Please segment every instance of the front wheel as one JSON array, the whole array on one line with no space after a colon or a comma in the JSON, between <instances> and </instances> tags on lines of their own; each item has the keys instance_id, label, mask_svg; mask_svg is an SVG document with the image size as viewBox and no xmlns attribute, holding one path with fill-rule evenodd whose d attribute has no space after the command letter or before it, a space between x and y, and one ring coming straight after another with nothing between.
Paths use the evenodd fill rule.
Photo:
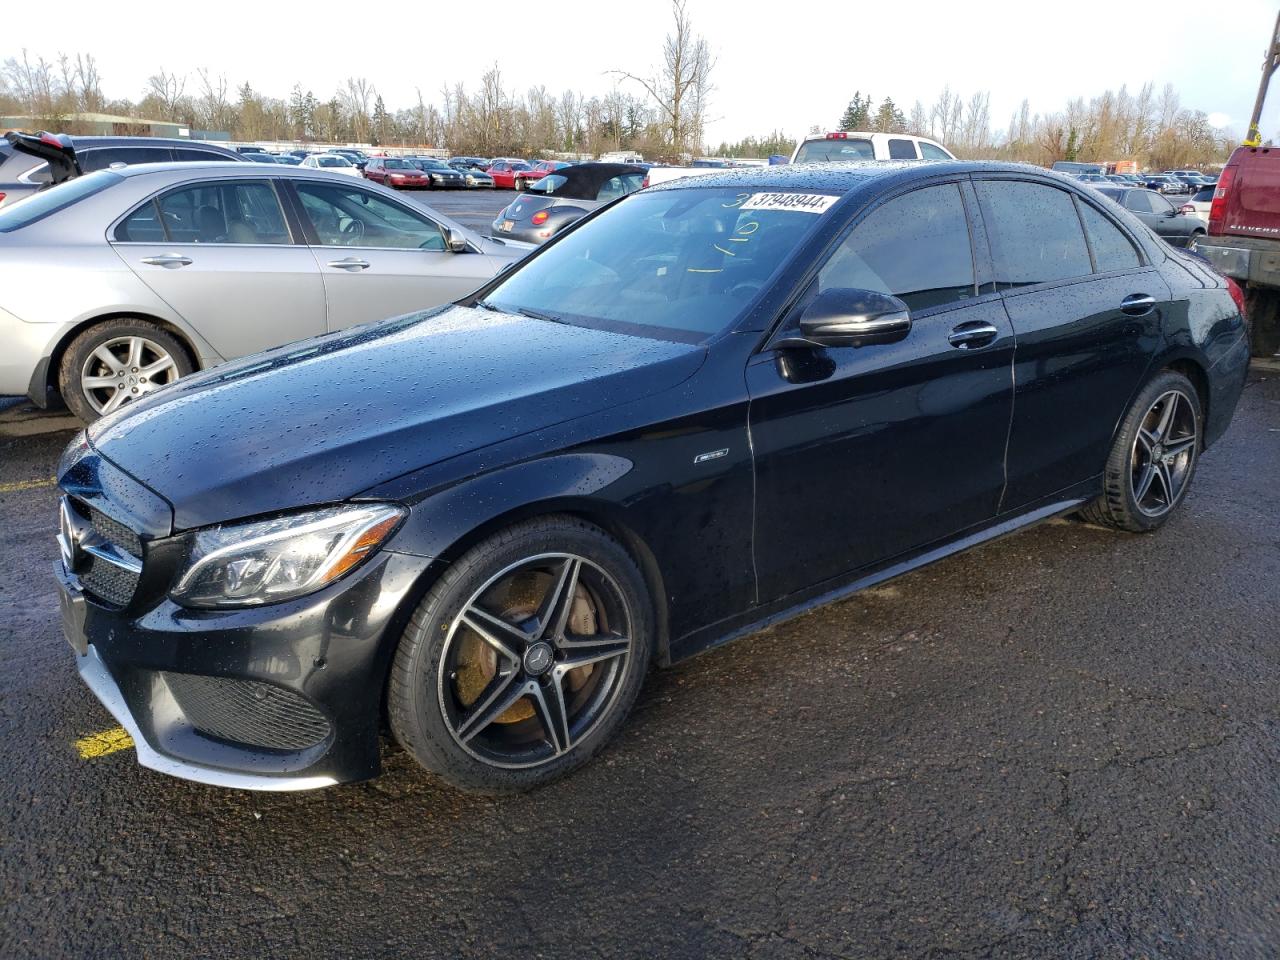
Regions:
<instances>
[{"instance_id":1,"label":"front wheel","mask_svg":"<svg viewBox=\"0 0 1280 960\"><path fill-rule=\"evenodd\" d=\"M1201 401L1195 388L1186 377L1169 369L1157 375L1138 395L1118 430L1104 470L1104 493L1080 511L1085 520L1133 532L1149 532L1163 525L1188 492L1200 454L1203 416Z\"/></svg>"},{"instance_id":2,"label":"front wheel","mask_svg":"<svg viewBox=\"0 0 1280 960\"><path fill-rule=\"evenodd\" d=\"M525 189L525 181L520 178L513 179L513 189L517 192L523 192Z\"/></svg>"},{"instance_id":3,"label":"front wheel","mask_svg":"<svg viewBox=\"0 0 1280 960\"><path fill-rule=\"evenodd\" d=\"M450 565L417 608L397 648L388 695L388 714L395 737L422 765L463 790L494 794L528 790L565 774L589 760L617 731L635 700L648 665L652 638L651 603L636 563L618 542L591 524L569 517L550 517L522 523L485 540Z\"/></svg>"}]
</instances>

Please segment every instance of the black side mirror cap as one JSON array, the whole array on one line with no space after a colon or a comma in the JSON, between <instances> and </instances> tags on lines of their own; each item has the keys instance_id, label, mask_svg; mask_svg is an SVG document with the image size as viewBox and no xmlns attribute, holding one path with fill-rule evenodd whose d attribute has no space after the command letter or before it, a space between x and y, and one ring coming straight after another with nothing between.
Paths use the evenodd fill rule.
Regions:
<instances>
[{"instance_id":1,"label":"black side mirror cap","mask_svg":"<svg viewBox=\"0 0 1280 960\"><path fill-rule=\"evenodd\" d=\"M866 289L848 288L831 288L818 295L805 309L800 318L798 336L788 336L773 343L777 348L855 347L896 342L905 338L910 331L912 323L909 309L903 301L890 295Z\"/></svg>"}]
</instances>

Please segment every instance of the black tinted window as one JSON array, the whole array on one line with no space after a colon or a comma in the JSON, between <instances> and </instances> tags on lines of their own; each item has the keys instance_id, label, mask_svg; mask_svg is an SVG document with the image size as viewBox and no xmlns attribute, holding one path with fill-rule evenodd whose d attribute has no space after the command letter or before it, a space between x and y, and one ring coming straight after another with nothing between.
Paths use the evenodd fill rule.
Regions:
<instances>
[{"instance_id":1,"label":"black tinted window","mask_svg":"<svg viewBox=\"0 0 1280 960\"><path fill-rule=\"evenodd\" d=\"M216 151L200 149L196 147L178 147L174 149L175 160L185 162L219 161L235 162L233 158ZM258 162L274 162L273 158L260 154L250 156Z\"/></svg>"},{"instance_id":2,"label":"black tinted window","mask_svg":"<svg viewBox=\"0 0 1280 960\"><path fill-rule=\"evenodd\" d=\"M889 155L891 159L917 159L915 144L911 140L897 139L890 139L888 143Z\"/></svg>"},{"instance_id":3,"label":"black tinted window","mask_svg":"<svg viewBox=\"0 0 1280 960\"><path fill-rule=\"evenodd\" d=\"M993 255L997 285L1003 289L1061 280L1091 274L1092 266L1071 194L1043 184L1017 181L980 181L976 185L981 198Z\"/></svg>"},{"instance_id":4,"label":"black tinted window","mask_svg":"<svg viewBox=\"0 0 1280 960\"><path fill-rule=\"evenodd\" d=\"M975 293L973 263L967 223L959 189L954 183L921 189L889 201L871 212L838 248L819 273L819 289L848 288L869 289L899 297L914 311L973 297Z\"/></svg>"},{"instance_id":5,"label":"black tinted window","mask_svg":"<svg viewBox=\"0 0 1280 960\"><path fill-rule=\"evenodd\" d=\"M1080 212L1093 253L1097 271L1102 273L1133 268L1140 264L1136 250L1120 229L1101 213L1086 203L1079 203Z\"/></svg>"},{"instance_id":6,"label":"black tinted window","mask_svg":"<svg viewBox=\"0 0 1280 960\"><path fill-rule=\"evenodd\" d=\"M121 147L105 147L79 152L77 156L83 171L88 172L104 169L115 163L134 164L167 162L172 159L171 152L167 147L123 146Z\"/></svg>"}]
</instances>

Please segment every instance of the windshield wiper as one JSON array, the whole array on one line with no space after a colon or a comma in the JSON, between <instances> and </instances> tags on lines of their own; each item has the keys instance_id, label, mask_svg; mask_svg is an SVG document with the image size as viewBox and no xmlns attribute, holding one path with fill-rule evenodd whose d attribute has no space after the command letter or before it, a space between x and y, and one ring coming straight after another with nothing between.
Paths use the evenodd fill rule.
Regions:
<instances>
[{"instance_id":1,"label":"windshield wiper","mask_svg":"<svg viewBox=\"0 0 1280 960\"><path fill-rule=\"evenodd\" d=\"M501 312L499 308L483 299L473 301L473 306L476 306L492 312Z\"/></svg>"},{"instance_id":2,"label":"windshield wiper","mask_svg":"<svg viewBox=\"0 0 1280 960\"><path fill-rule=\"evenodd\" d=\"M552 314L539 311L525 307L515 307L514 312L530 318L563 324L568 323L562 318Z\"/></svg>"}]
</instances>

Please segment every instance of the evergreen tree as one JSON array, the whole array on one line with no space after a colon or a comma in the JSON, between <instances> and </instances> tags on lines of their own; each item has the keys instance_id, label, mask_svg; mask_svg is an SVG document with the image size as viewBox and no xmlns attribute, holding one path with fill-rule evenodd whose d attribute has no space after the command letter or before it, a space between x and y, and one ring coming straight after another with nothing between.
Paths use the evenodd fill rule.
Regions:
<instances>
[{"instance_id":1,"label":"evergreen tree","mask_svg":"<svg viewBox=\"0 0 1280 960\"><path fill-rule=\"evenodd\" d=\"M371 140L376 145L383 144L390 139L390 117L386 109L383 98L380 93L376 99L372 117L373 134Z\"/></svg>"},{"instance_id":2,"label":"evergreen tree","mask_svg":"<svg viewBox=\"0 0 1280 960\"><path fill-rule=\"evenodd\" d=\"M893 133L905 132L906 128L905 116L890 97L886 97L876 112L873 129L880 132Z\"/></svg>"},{"instance_id":3,"label":"evergreen tree","mask_svg":"<svg viewBox=\"0 0 1280 960\"><path fill-rule=\"evenodd\" d=\"M871 98L869 93L865 98L861 96L860 91L855 91L853 98L849 103L840 121L838 128L843 131L866 130L870 128L870 120Z\"/></svg>"}]
</instances>

